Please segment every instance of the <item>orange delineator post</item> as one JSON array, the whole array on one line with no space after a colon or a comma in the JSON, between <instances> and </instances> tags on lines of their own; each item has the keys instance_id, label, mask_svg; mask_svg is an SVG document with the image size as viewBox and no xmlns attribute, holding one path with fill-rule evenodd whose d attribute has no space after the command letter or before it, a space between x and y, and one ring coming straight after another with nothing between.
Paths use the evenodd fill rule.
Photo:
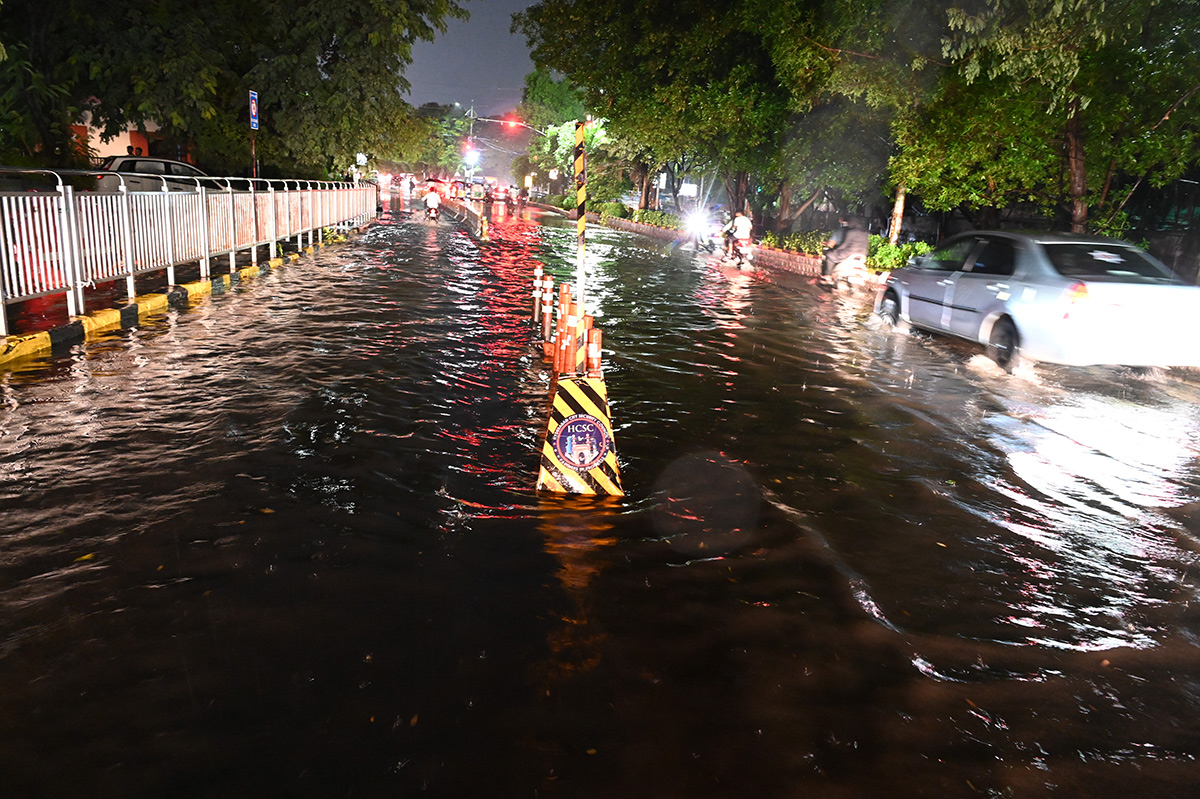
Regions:
<instances>
[{"instance_id":1,"label":"orange delineator post","mask_svg":"<svg viewBox=\"0 0 1200 799\"><path fill-rule=\"evenodd\" d=\"M578 344L580 321L578 304L572 300L567 320L566 338L564 344L566 350L563 370L573 375L576 371L576 355Z\"/></svg>"},{"instance_id":2,"label":"orange delineator post","mask_svg":"<svg viewBox=\"0 0 1200 799\"><path fill-rule=\"evenodd\" d=\"M566 316L561 314L557 318L554 336L544 343L544 352L546 360L552 361L552 370L556 373L559 371L558 366L558 351L565 327L566 323Z\"/></svg>"},{"instance_id":3,"label":"orange delineator post","mask_svg":"<svg viewBox=\"0 0 1200 799\"><path fill-rule=\"evenodd\" d=\"M541 314L542 284L543 270L541 264L536 264L534 268L534 273L532 295L532 313L531 317L535 325L539 321Z\"/></svg>"},{"instance_id":4,"label":"orange delineator post","mask_svg":"<svg viewBox=\"0 0 1200 799\"><path fill-rule=\"evenodd\" d=\"M543 277L541 301L541 324L542 342L550 341L552 335L553 299L553 278L548 275Z\"/></svg>"},{"instance_id":5,"label":"orange delineator post","mask_svg":"<svg viewBox=\"0 0 1200 799\"><path fill-rule=\"evenodd\" d=\"M577 374L584 374L586 370L586 353L588 337L588 333L592 328L594 320L592 316L585 314L582 319L582 323L579 329L577 338L575 342L576 355L575 360L575 366Z\"/></svg>"},{"instance_id":6,"label":"orange delineator post","mask_svg":"<svg viewBox=\"0 0 1200 799\"><path fill-rule=\"evenodd\" d=\"M602 331L597 328L589 328L587 335L587 344L586 375L591 378L597 378L601 377L601 369Z\"/></svg>"}]
</instances>

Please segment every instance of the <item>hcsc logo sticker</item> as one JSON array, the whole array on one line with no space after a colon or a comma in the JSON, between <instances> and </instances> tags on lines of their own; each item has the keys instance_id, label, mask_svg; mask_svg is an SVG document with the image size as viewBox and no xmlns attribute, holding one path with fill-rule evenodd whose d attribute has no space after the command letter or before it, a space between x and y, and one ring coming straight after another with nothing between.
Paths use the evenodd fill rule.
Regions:
<instances>
[{"instance_id":1,"label":"hcsc logo sticker","mask_svg":"<svg viewBox=\"0 0 1200 799\"><path fill-rule=\"evenodd\" d=\"M610 438L603 424L593 416L582 414L576 414L564 419L555 432L552 444L555 453L560 462L577 471L586 471L592 469L603 461L610 448Z\"/></svg>"}]
</instances>

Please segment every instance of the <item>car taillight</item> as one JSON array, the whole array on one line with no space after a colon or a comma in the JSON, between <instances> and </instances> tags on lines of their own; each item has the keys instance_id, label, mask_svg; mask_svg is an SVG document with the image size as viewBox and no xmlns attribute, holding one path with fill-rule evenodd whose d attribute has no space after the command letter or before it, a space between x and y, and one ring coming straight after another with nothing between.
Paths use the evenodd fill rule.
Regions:
<instances>
[{"instance_id":1,"label":"car taillight","mask_svg":"<svg viewBox=\"0 0 1200 799\"><path fill-rule=\"evenodd\" d=\"M1070 318L1072 312L1081 307L1088 299L1088 293L1086 284L1080 282L1076 282L1067 287L1064 293L1064 297L1066 304L1066 309L1064 313L1064 319Z\"/></svg>"}]
</instances>

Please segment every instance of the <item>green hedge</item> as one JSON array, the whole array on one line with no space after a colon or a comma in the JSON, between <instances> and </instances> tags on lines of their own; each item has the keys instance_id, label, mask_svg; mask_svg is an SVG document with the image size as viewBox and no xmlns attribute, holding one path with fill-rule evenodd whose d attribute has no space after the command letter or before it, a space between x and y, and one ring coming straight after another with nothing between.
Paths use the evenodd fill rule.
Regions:
<instances>
[{"instance_id":1,"label":"green hedge","mask_svg":"<svg viewBox=\"0 0 1200 799\"><path fill-rule=\"evenodd\" d=\"M628 218L631 212L624 204L617 202L600 203L596 209L600 215L602 221L607 218Z\"/></svg>"},{"instance_id":2,"label":"green hedge","mask_svg":"<svg viewBox=\"0 0 1200 799\"><path fill-rule=\"evenodd\" d=\"M682 225L678 217L669 213L652 210L644 209L634 211L633 218L636 222L654 225L661 227L675 229L681 229Z\"/></svg>"},{"instance_id":3,"label":"green hedge","mask_svg":"<svg viewBox=\"0 0 1200 799\"><path fill-rule=\"evenodd\" d=\"M573 210L576 206L576 197L573 195L548 195L541 199L544 204L551 205L567 210Z\"/></svg>"},{"instance_id":4,"label":"green hedge","mask_svg":"<svg viewBox=\"0 0 1200 799\"><path fill-rule=\"evenodd\" d=\"M915 242L897 245L893 245L884 237L872 235L870 239L870 250L867 261L869 267L880 270L892 270L905 265L911 257L924 254L933 249L932 245L925 242Z\"/></svg>"},{"instance_id":5,"label":"green hedge","mask_svg":"<svg viewBox=\"0 0 1200 799\"><path fill-rule=\"evenodd\" d=\"M892 270L906 264L911 257L929 252L933 248L930 244L923 242L916 242L892 246L886 238L876 235L871 235L867 264L869 268L877 270ZM787 251L819 257L823 254L823 245L831 236L830 231L813 230L791 233L781 238L773 232L767 232L762 239L763 245Z\"/></svg>"}]
</instances>

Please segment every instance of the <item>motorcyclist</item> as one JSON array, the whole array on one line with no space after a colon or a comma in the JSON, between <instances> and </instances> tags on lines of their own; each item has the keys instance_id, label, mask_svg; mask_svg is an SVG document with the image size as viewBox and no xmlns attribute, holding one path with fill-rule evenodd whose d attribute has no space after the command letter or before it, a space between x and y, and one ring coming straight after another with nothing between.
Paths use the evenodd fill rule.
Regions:
<instances>
[{"instance_id":1,"label":"motorcyclist","mask_svg":"<svg viewBox=\"0 0 1200 799\"><path fill-rule=\"evenodd\" d=\"M430 187L424 198L424 202L427 216L433 217L437 215L441 200L439 193L434 188Z\"/></svg>"},{"instance_id":2,"label":"motorcyclist","mask_svg":"<svg viewBox=\"0 0 1200 799\"><path fill-rule=\"evenodd\" d=\"M869 233L857 217L844 215L839 218L840 229L825 245L831 248L826 250L822 262L821 274L823 279L828 279L839 265L853 257L860 257L864 262L869 252Z\"/></svg>"},{"instance_id":3,"label":"motorcyclist","mask_svg":"<svg viewBox=\"0 0 1200 799\"><path fill-rule=\"evenodd\" d=\"M737 246L750 243L753 224L751 219L741 211L737 211L734 216L722 231L725 235L727 256L733 257Z\"/></svg>"}]
</instances>

